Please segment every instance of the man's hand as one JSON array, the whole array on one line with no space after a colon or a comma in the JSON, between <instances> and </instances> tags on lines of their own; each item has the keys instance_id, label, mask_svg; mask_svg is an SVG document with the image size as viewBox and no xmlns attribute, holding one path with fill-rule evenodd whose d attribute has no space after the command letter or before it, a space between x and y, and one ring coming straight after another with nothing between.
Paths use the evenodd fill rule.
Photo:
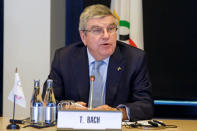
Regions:
<instances>
[{"instance_id":1,"label":"man's hand","mask_svg":"<svg viewBox=\"0 0 197 131\"><path fill-rule=\"evenodd\" d=\"M123 107L124 108L119 108L117 109L121 111L123 116L122 120L129 120L129 119L127 115L126 109Z\"/></svg>"},{"instance_id":2,"label":"man's hand","mask_svg":"<svg viewBox=\"0 0 197 131\"><path fill-rule=\"evenodd\" d=\"M81 101L74 103L70 105L65 105L64 108L66 110L88 110L87 106L86 108L86 103L85 103Z\"/></svg>"},{"instance_id":3,"label":"man's hand","mask_svg":"<svg viewBox=\"0 0 197 131\"><path fill-rule=\"evenodd\" d=\"M100 106L99 106L95 108L92 109L95 110L102 110L113 111L117 111L117 110L121 111L123 116L123 120L128 120L128 115L127 117L126 109L124 108L117 108L119 109L111 107L108 105L102 105Z\"/></svg>"},{"instance_id":4,"label":"man's hand","mask_svg":"<svg viewBox=\"0 0 197 131\"><path fill-rule=\"evenodd\" d=\"M110 105L102 105L100 106L99 106L95 108L91 109L94 110L102 110L113 111L117 111L117 109L109 106Z\"/></svg>"}]
</instances>

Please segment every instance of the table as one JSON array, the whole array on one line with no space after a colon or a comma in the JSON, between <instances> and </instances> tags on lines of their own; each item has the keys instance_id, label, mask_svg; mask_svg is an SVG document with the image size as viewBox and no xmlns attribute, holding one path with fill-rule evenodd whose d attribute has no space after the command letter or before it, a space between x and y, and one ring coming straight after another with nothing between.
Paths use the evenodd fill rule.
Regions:
<instances>
[{"instance_id":1,"label":"table","mask_svg":"<svg viewBox=\"0 0 197 131\"><path fill-rule=\"evenodd\" d=\"M176 128L172 128L160 129L162 131L197 131L197 120L173 120L167 119L169 120L164 119L160 120L163 121L165 124L170 125L175 125L179 126ZM10 131L6 129L6 128L9 123L9 119L11 118L7 117L0 117L0 131ZM22 129L23 125L20 125L21 129L16 131L37 131L41 129L36 129L31 127L23 128ZM123 127L122 126L122 131L141 131L139 130L143 131L143 129L130 128L130 129ZM48 128L44 128L40 130L44 131L56 131L56 127L50 127ZM156 131L155 130L150 130L152 129L148 130L149 131Z\"/></svg>"}]
</instances>

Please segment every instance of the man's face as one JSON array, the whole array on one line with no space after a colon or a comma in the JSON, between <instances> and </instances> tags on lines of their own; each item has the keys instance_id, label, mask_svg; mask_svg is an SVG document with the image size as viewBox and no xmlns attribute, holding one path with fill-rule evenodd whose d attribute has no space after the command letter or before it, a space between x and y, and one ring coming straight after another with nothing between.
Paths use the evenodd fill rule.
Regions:
<instances>
[{"instance_id":1,"label":"man's face","mask_svg":"<svg viewBox=\"0 0 197 131\"><path fill-rule=\"evenodd\" d=\"M97 60L102 60L112 55L116 47L116 41L117 37L116 30L115 18L112 16L105 16L107 17L98 18L94 18L89 20L87 24L87 31L83 32L84 31L80 31L80 35L83 42L88 48L92 56Z\"/></svg>"}]
</instances>

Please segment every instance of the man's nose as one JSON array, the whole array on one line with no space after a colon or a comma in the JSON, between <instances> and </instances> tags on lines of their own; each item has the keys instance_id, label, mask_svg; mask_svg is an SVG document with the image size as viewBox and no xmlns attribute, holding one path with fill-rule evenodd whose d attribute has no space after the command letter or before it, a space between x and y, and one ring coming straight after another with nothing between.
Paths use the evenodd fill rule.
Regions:
<instances>
[{"instance_id":1,"label":"man's nose","mask_svg":"<svg viewBox=\"0 0 197 131\"><path fill-rule=\"evenodd\" d=\"M103 37L105 38L109 38L109 34L110 35L108 31L106 30L108 29L104 29L103 32Z\"/></svg>"}]
</instances>

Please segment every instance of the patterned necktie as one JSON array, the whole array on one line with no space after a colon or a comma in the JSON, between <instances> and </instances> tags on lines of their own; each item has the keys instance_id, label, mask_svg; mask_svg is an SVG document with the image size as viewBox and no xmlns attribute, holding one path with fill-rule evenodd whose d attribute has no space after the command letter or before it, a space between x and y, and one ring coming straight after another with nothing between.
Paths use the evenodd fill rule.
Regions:
<instances>
[{"instance_id":1,"label":"patterned necktie","mask_svg":"<svg viewBox=\"0 0 197 131\"><path fill-rule=\"evenodd\" d=\"M95 61L94 64L92 71L92 75L96 76L95 77L94 85L93 90L92 106L94 108L98 106L103 105L105 104L104 99L104 89L103 84L104 86L103 79L103 78L99 71L100 69L100 67L103 63L103 61Z\"/></svg>"}]
</instances>

